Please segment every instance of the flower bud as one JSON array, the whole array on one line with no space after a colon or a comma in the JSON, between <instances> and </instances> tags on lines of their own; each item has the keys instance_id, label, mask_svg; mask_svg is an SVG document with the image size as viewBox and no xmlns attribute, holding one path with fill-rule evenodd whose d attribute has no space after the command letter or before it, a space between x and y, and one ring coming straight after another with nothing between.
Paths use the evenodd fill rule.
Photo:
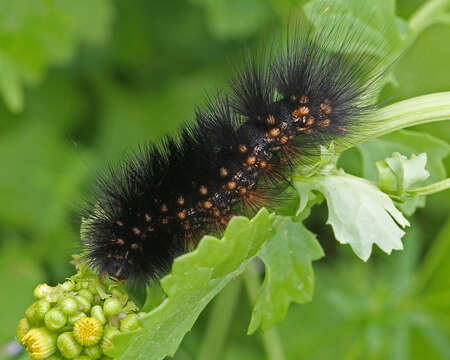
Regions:
<instances>
[{"instance_id":1,"label":"flower bud","mask_svg":"<svg viewBox=\"0 0 450 360\"><path fill-rule=\"evenodd\" d=\"M74 325L76 321L77 321L82 318L88 316L85 313L81 312L82 313L76 313L68 317L68 322L70 325Z\"/></svg>"},{"instance_id":2,"label":"flower bud","mask_svg":"<svg viewBox=\"0 0 450 360\"><path fill-rule=\"evenodd\" d=\"M102 341L101 342L101 347L104 353L105 352L113 348L114 344L113 343L113 339L116 335L121 334L119 330L115 328L106 328L104 332Z\"/></svg>"},{"instance_id":3,"label":"flower bud","mask_svg":"<svg viewBox=\"0 0 450 360\"><path fill-rule=\"evenodd\" d=\"M35 324L39 321L38 320L36 317L36 303L32 303L25 311L25 315L30 324Z\"/></svg>"},{"instance_id":4,"label":"flower bud","mask_svg":"<svg viewBox=\"0 0 450 360\"><path fill-rule=\"evenodd\" d=\"M73 282L68 280L61 284L61 289L66 292L69 292L74 290L75 288L75 286Z\"/></svg>"},{"instance_id":5,"label":"flower bud","mask_svg":"<svg viewBox=\"0 0 450 360\"><path fill-rule=\"evenodd\" d=\"M36 311L35 315L36 319L41 320L43 320L46 313L50 310L51 306L51 305L48 301L44 300L40 300L36 302Z\"/></svg>"},{"instance_id":6,"label":"flower bud","mask_svg":"<svg viewBox=\"0 0 450 360\"><path fill-rule=\"evenodd\" d=\"M107 298L104 302L103 307L104 315L105 313L108 317L109 316L117 315L120 311L122 307L122 304L119 299L112 297L111 298Z\"/></svg>"},{"instance_id":7,"label":"flower bud","mask_svg":"<svg viewBox=\"0 0 450 360\"><path fill-rule=\"evenodd\" d=\"M62 300L60 304L60 305L62 312L66 314L67 315L73 315L78 309L78 304L75 299L71 298L67 298L63 300Z\"/></svg>"},{"instance_id":8,"label":"flower bud","mask_svg":"<svg viewBox=\"0 0 450 360\"><path fill-rule=\"evenodd\" d=\"M52 355L56 350L56 335L44 328L33 328L27 332L27 334L23 337L22 341L26 347L26 349L29 353L30 357L34 359L45 359Z\"/></svg>"},{"instance_id":9,"label":"flower bud","mask_svg":"<svg viewBox=\"0 0 450 360\"><path fill-rule=\"evenodd\" d=\"M82 345L87 346L91 346L97 344L100 340L102 336L103 332L103 327L101 323L98 319L91 317L83 317L75 322L73 330L73 334L76 340Z\"/></svg>"},{"instance_id":10,"label":"flower bud","mask_svg":"<svg viewBox=\"0 0 450 360\"><path fill-rule=\"evenodd\" d=\"M56 331L61 329L65 326L67 322L67 318L66 315L64 315L62 311L55 308L53 308L46 313L44 318L44 322L48 330L52 331Z\"/></svg>"},{"instance_id":11,"label":"flower bud","mask_svg":"<svg viewBox=\"0 0 450 360\"><path fill-rule=\"evenodd\" d=\"M96 305L92 307L91 312L91 316L99 320L102 324L103 326L106 322L106 319L103 313L103 311L102 306L98 305Z\"/></svg>"},{"instance_id":12,"label":"flower bud","mask_svg":"<svg viewBox=\"0 0 450 360\"><path fill-rule=\"evenodd\" d=\"M43 284L41 284L37 285L33 292L34 297L37 299L43 299L49 294L53 291L53 288L47 284L45 283Z\"/></svg>"},{"instance_id":13,"label":"flower bud","mask_svg":"<svg viewBox=\"0 0 450 360\"><path fill-rule=\"evenodd\" d=\"M94 345L92 346L86 347L84 348L84 352L89 358L90 359L96 360L101 358L102 356L102 351L99 345Z\"/></svg>"},{"instance_id":14,"label":"flower bud","mask_svg":"<svg viewBox=\"0 0 450 360\"><path fill-rule=\"evenodd\" d=\"M80 354L82 350L82 346L78 343L70 332L64 332L58 336L57 343L57 347L60 352L64 357L69 359L73 359L79 355L81 355Z\"/></svg>"},{"instance_id":15,"label":"flower bud","mask_svg":"<svg viewBox=\"0 0 450 360\"><path fill-rule=\"evenodd\" d=\"M17 328L16 337L17 335L17 340L20 344L24 346L23 339L24 337L30 329L30 325L27 319L26 318L22 318L19 322Z\"/></svg>"},{"instance_id":16,"label":"flower bud","mask_svg":"<svg viewBox=\"0 0 450 360\"><path fill-rule=\"evenodd\" d=\"M139 317L135 314L127 314L120 322L120 331L131 331L139 328L140 326L138 318Z\"/></svg>"},{"instance_id":17,"label":"flower bud","mask_svg":"<svg viewBox=\"0 0 450 360\"><path fill-rule=\"evenodd\" d=\"M81 356L77 356L74 360L90 360L90 358L86 355L79 355Z\"/></svg>"},{"instance_id":18,"label":"flower bud","mask_svg":"<svg viewBox=\"0 0 450 360\"><path fill-rule=\"evenodd\" d=\"M81 289L78 293L78 295L83 297L87 299L90 302L88 303L92 303L94 296L89 290L85 289Z\"/></svg>"},{"instance_id":19,"label":"flower bud","mask_svg":"<svg viewBox=\"0 0 450 360\"><path fill-rule=\"evenodd\" d=\"M91 303L85 297L81 296L77 296L76 299L76 300L81 311L86 312L88 312L89 311L91 307Z\"/></svg>"}]
</instances>

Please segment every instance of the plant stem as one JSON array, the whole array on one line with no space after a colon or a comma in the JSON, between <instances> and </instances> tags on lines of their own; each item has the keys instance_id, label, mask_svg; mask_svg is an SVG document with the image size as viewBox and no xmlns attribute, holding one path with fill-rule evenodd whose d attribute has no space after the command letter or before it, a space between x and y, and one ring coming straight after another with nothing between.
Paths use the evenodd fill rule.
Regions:
<instances>
[{"instance_id":1,"label":"plant stem","mask_svg":"<svg viewBox=\"0 0 450 360\"><path fill-rule=\"evenodd\" d=\"M433 242L431 247L427 252L423 261L415 277L415 282L413 288L413 293L416 294L420 293L426 286L428 282L435 272L438 267L445 259L450 247L450 236L447 235L450 233L450 217L439 233L437 237Z\"/></svg>"},{"instance_id":2,"label":"plant stem","mask_svg":"<svg viewBox=\"0 0 450 360\"><path fill-rule=\"evenodd\" d=\"M373 123L381 125L370 130L370 134L366 136L361 136L352 140L350 144L348 143L336 147L337 152L340 152L356 145L362 143L370 138L378 137L397 130L412 126L450 119L450 92L440 92L416 97L405 100L399 102L382 108L374 112L371 118Z\"/></svg>"},{"instance_id":3,"label":"plant stem","mask_svg":"<svg viewBox=\"0 0 450 360\"><path fill-rule=\"evenodd\" d=\"M285 357L281 341L275 326L269 330L265 332L260 332L261 339L267 355L268 360L285 360ZM255 303L261 283L259 279L257 271L255 267L255 263L251 262L248 267L243 276L245 281L246 289L250 299L251 304Z\"/></svg>"},{"instance_id":4,"label":"plant stem","mask_svg":"<svg viewBox=\"0 0 450 360\"><path fill-rule=\"evenodd\" d=\"M427 27L431 25L444 13L446 9L449 5L449 0L431 0L427 2L416 11L410 19L409 22L410 29L414 31L417 34L424 30Z\"/></svg>"},{"instance_id":5,"label":"plant stem","mask_svg":"<svg viewBox=\"0 0 450 360\"><path fill-rule=\"evenodd\" d=\"M227 287L219 294L214 303L211 314L209 316L207 327L206 327L204 339L200 350L198 360L215 360L221 358L224 343L226 339L227 335L239 297L240 292L242 285L242 281L239 277L238 279L231 281Z\"/></svg>"},{"instance_id":6,"label":"plant stem","mask_svg":"<svg viewBox=\"0 0 450 360\"><path fill-rule=\"evenodd\" d=\"M450 178L447 178L447 179L428 185L411 189L406 192L411 195L415 195L420 196L433 194L450 188Z\"/></svg>"}]
</instances>

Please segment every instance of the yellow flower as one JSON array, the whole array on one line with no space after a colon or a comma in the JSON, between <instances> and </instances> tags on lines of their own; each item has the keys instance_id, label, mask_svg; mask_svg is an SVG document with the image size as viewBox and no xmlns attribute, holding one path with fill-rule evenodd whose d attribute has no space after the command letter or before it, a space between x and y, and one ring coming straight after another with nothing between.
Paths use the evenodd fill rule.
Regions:
<instances>
[{"instance_id":1,"label":"yellow flower","mask_svg":"<svg viewBox=\"0 0 450 360\"><path fill-rule=\"evenodd\" d=\"M22 343L26 346L26 350L29 351L30 357L36 359L45 359L53 354L56 350L56 336L50 332L45 328L34 328L29 330L26 335L22 339Z\"/></svg>"},{"instance_id":2,"label":"yellow flower","mask_svg":"<svg viewBox=\"0 0 450 360\"><path fill-rule=\"evenodd\" d=\"M98 319L91 317L83 317L75 322L73 330L73 334L78 343L85 346L91 346L97 344L100 340L102 336L103 332L103 327L101 323Z\"/></svg>"}]
</instances>

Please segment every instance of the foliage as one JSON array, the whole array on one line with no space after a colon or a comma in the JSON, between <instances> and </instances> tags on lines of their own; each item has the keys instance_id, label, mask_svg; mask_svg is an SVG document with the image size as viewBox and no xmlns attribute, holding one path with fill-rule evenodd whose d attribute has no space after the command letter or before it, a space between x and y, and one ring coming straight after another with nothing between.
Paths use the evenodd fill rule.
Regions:
<instances>
[{"instance_id":1,"label":"foliage","mask_svg":"<svg viewBox=\"0 0 450 360\"><path fill-rule=\"evenodd\" d=\"M178 258L171 274L161 281L165 296L153 288L146 304L142 330L119 338L112 354L122 354L121 359L136 358L141 349L154 348L154 359L173 354L184 337L175 359L196 359L206 344L205 327L225 336L220 359L262 359L265 353L276 353L278 328L286 358L446 359L450 352L448 284L450 192L428 197L424 210L424 197L413 197L408 190L442 181L450 165L448 161L450 122L442 122L390 133L368 141L333 158L326 157L310 175L296 174L295 187L304 197L273 219L264 211L250 221L240 217L222 240L206 237L195 252ZM1 343L13 340L15 328L37 282L55 283L70 275L69 255L77 250L78 225L72 226L71 211L81 200L96 170L112 159L119 159L125 150L149 139L156 140L192 114L193 105L201 101L204 90L223 85L229 58L241 57L244 45L257 43L256 34L267 32L301 9L300 1L193 1L152 2L137 0L115 3L105 0L68 2L56 1L0 1L0 90L7 105L0 105L1 208L0 213L0 278L8 296L2 295ZM406 98L449 89L450 73L447 65L450 49L444 45L450 35L450 27L442 22L450 10L446 0L430 0L434 10L420 23L420 2L402 1L376 1L376 17L386 24L399 24L386 43L400 39L408 52L394 66L392 76L397 81L385 85L379 99L399 102ZM236 302L219 302L228 290L227 282L243 286L239 276L248 264L256 273L257 286L254 298L246 279L247 296L243 291ZM229 305L220 310L233 320L211 325L213 307L222 303ZM257 221L263 232L274 221L273 231L257 239L247 236ZM388 226L371 237L363 236L380 218ZM350 245L361 258L375 257L364 263L349 253L349 247L336 247L333 238ZM374 242L387 252L401 247L402 231L404 251L387 256L371 248ZM355 204L359 204L363 221L348 221L354 214ZM412 226L404 231L398 225L406 225L404 212ZM240 21L243 11L251 14L245 24ZM316 287L312 303L288 306L293 302L302 303L310 300ZM328 220L335 235L324 225L327 211ZM251 257L262 259L265 270ZM242 337L246 330L259 336ZM359 12L362 22L368 22L366 14ZM223 342L216 338L213 347ZM8 352L2 348L0 358Z\"/></svg>"}]
</instances>

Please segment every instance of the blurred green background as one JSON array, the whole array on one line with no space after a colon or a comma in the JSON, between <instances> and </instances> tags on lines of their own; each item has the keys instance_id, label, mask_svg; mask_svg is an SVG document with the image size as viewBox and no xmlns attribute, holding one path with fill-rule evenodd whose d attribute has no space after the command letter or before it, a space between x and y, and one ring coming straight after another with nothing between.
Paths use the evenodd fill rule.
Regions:
<instances>
[{"instance_id":1,"label":"blurred green background","mask_svg":"<svg viewBox=\"0 0 450 360\"><path fill-rule=\"evenodd\" d=\"M129 151L148 140L158 140L163 134L174 130L180 122L191 118L195 105L201 103L205 93L225 85L232 63L241 58L246 47L261 44L302 8L298 0L174 0L168 1L120 0L0 0L0 146L0 358L8 358L6 344L13 340L17 322L32 299L32 289L39 282L55 284L71 274L70 255L77 252L79 224L74 215L95 175L107 162L120 160ZM404 239L405 251L388 256L377 251L368 263L361 263L348 248L338 245L326 223L326 206L316 207L306 225L318 235L327 256L315 265L317 290L312 304L292 306L284 323L278 326L288 359L450 359L450 196L448 192L428 197L426 208L419 209L411 219L412 225ZM396 64L394 70L399 85L386 88L384 96L394 96L393 101L433 92L450 90L450 23L448 17L425 30ZM245 337L250 314L247 296L243 292L222 359L263 359L264 353L259 336ZM195 359L202 339L208 308L184 342L175 359ZM450 123L442 122L416 128L450 143ZM420 0L398 0L396 13L406 20L425 2ZM358 173L361 166L357 152L353 150L345 163L346 171ZM412 300L418 293L431 304L424 310ZM450 169L448 158L444 164Z\"/></svg>"}]
</instances>

